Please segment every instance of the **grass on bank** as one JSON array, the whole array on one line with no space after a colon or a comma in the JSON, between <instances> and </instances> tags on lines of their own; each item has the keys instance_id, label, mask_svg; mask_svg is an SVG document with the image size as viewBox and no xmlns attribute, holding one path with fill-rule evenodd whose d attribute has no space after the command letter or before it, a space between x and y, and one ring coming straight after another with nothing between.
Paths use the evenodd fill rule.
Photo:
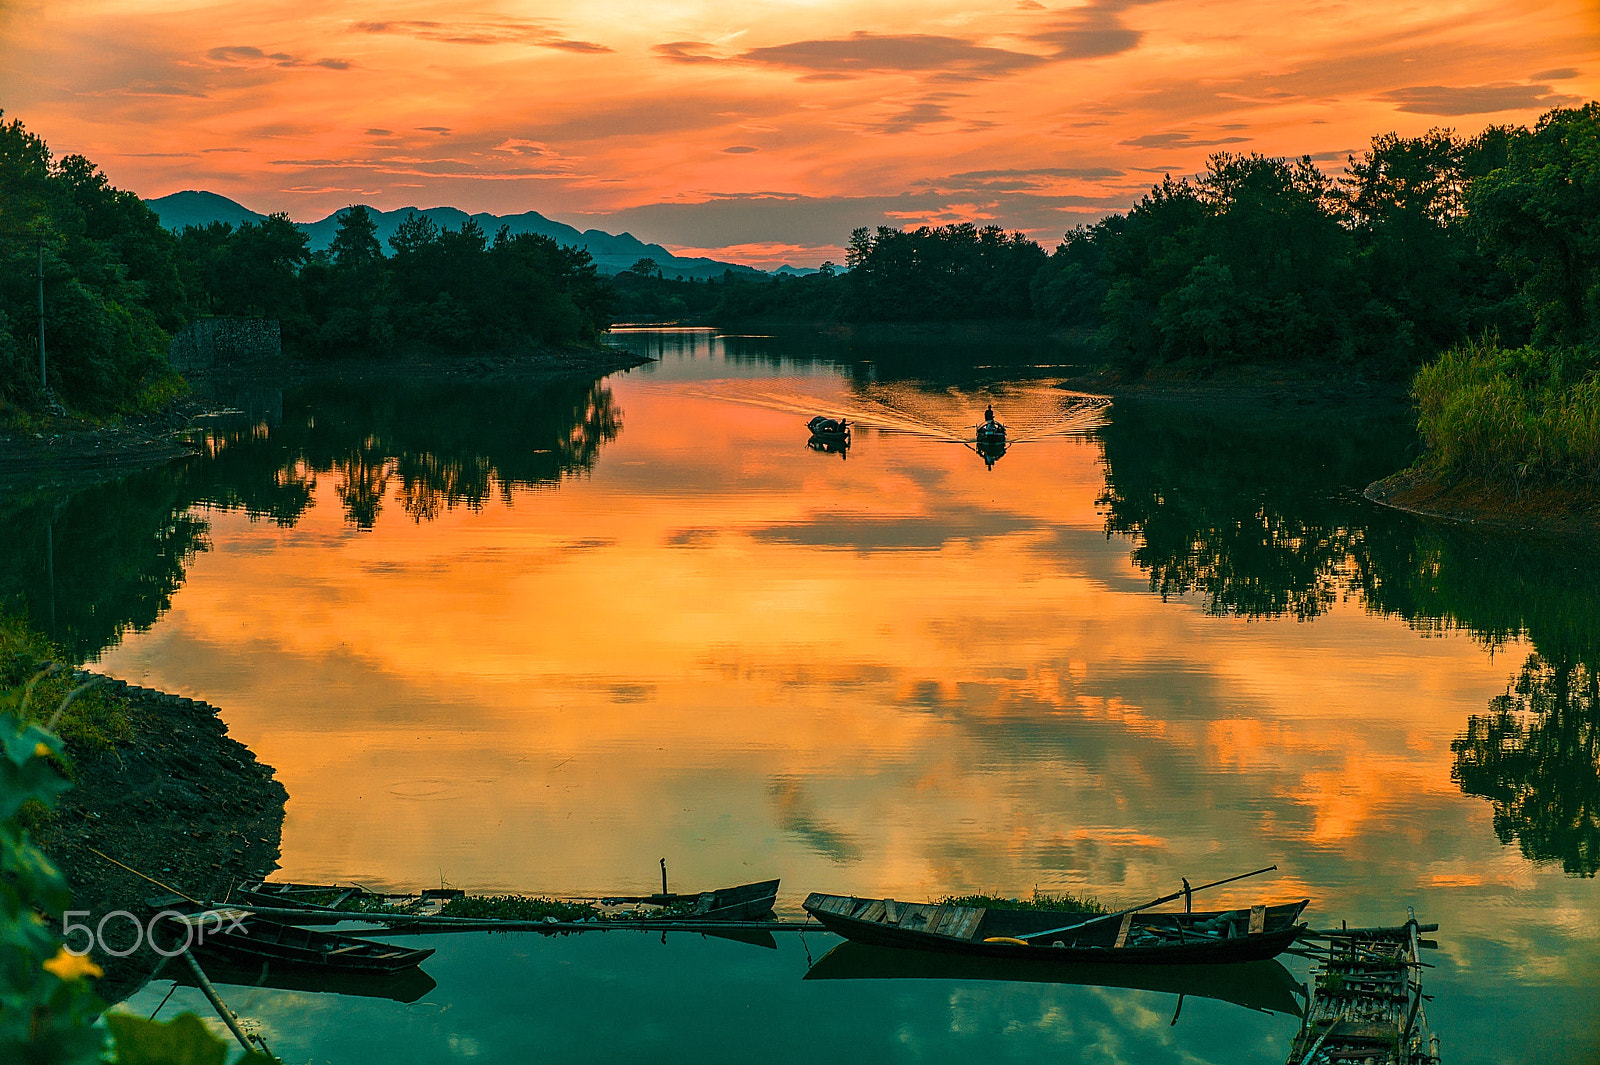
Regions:
<instances>
[{"instance_id":1,"label":"grass on bank","mask_svg":"<svg viewBox=\"0 0 1600 1065\"><path fill-rule=\"evenodd\" d=\"M1530 487L1600 487L1600 360L1579 351L1547 351L1531 347L1506 348L1490 338L1452 348L1417 373L1412 386L1418 409L1418 429L1428 451L1423 460L1442 476L1474 477L1517 492Z\"/></svg>"},{"instance_id":2,"label":"grass on bank","mask_svg":"<svg viewBox=\"0 0 1600 1065\"><path fill-rule=\"evenodd\" d=\"M27 685L39 672L42 664L53 662L67 664L61 650L42 634L31 628L23 615L0 610L0 711L20 711ZM92 688L71 703L53 729L65 742L69 750L105 749L133 738L125 699ZM47 725L65 696L78 685L66 670L37 682L28 705L27 720Z\"/></svg>"},{"instance_id":3,"label":"grass on bank","mask_svg":"<svg viewBox=\"0 0 1600 1065\"><path fill-rule=\"evenodd\" d=\"M1069 893L1055 894L1042 893L1036 890L1030 899L1008 898L1000 895L980 893L956 896L947 896L936 900L936 904L988 909L1048 911L1079 913L1090 915L1102 914L1108 912L1097 898L1086 896L1080 897Z\"/></svg>"}]
</instances>

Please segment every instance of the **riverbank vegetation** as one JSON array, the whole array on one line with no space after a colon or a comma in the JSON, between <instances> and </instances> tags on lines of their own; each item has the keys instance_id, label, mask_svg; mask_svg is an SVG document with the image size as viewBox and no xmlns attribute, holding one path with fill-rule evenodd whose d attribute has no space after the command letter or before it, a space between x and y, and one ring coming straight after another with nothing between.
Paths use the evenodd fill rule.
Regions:
<instances>
[{"instance_id":1,"label":"riverbank vegetation","mask_svg":"<svg viewBox=\"0 0 1600 1065\"><path fill-rule=\"evenodd\" d=\"M934 904L987 909L1061 912L1080 913L1092 916L1107 913L1105 907L1095 898L1086 896L1082 897L1067 893L1054 894L1038 892L1037 888L1030 898L1023 899L984 893L942 897Z\"/></svg>"},{"instance_id":2,"label":"riverbank vegetation","mask_svg":"<svg viewBox=\"0 0 1600 1065\"><path fill-rule=\"evenodd\" d=\"M307 358L519 352L594 345L609 325L613 292L585 252L533 234L486 233L470 220L458 230L441 230L423 216L413 216L383 249L368 211L357 206L344 213L331 249L313 254L307 237L283 214L235 227L220 222L172 235L136 194L115 188L93 163L78 154L55 158L44 140L13 119L0 126L0 396L0 421L14 421L48 408L51 395L70 410L97 418L161 407L185 387L167 360L172 335L192 321L210 314L278 318L286 352ZM39 369L41 273L47 390Z\"/></svg>"}]
</instances>

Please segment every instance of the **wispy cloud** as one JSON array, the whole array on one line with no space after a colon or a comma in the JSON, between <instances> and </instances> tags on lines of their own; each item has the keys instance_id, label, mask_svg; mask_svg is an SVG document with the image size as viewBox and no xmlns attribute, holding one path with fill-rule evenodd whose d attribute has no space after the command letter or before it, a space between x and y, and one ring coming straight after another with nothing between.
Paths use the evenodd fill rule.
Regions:
<instances>
[{"instance_id":1,"label":"wispy cloud","mask_svg":"<svg viewBox=\"0 0 1600 1065\"><path fill-rule=\"evenodd\" d=\"M1424 115L1453 116L1494 113L1517 110L1541 111L1581 103L1582 97L1555 93L1549 84L1494 83L1486 85L1464 86L1427 85L1402 88L1380 94L1379 98L1399 104L1399 111Z\"/></svg>"},{"instance_id":2,"label":"wispy cloud","mask_svg":"<svg viewBox=\"0 0 1600 1065\"><path fill-rule=\"evenodd\" d=\"M752 49L737 56L743 61L816 73L859 74L871 72L980 74L992 76L1008 74L1041 65L1049 60L1042 56L983 45L966 38L920 34L876 34L858 31L845 38L815 39Z\"/></svg>"},{"instance_id":3,"label":"wispy cloud","mask_svg":"<svg viewBox=\"0 0 1600 1065\"><path fill-rule=\"evenodd\" d=\"M349 70L353 64L348 60L335 58L326 58L310 60L284 52L268 52L253 46L224 46L210 49L206 54L206 58L214 62L228 65L247 66L269 65L284 68L315 67L336 70Z\"/></svg>"},{"instance_id":4,"label":"wispy cloud","mask_svg":"<svg viewBox=\"0 0 1600 1065\"><path fill-rule=\"evenodd\" d=\"M393 34L442 43L465 45L486 45L517 44L584 53L611 53L613 49L597 43L569 38L554 29L553 24L544 20L498 17L454 22L427 20L365 21L353 23L352 30L369 34Z\"/></svg>"}]
</instances>

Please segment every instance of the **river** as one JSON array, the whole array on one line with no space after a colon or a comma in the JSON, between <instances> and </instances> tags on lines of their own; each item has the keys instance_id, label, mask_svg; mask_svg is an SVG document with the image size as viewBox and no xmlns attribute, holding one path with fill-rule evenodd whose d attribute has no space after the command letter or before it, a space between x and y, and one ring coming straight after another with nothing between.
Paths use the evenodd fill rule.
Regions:
<instances>
[{"instance_id":1,"label":"river","mask_svg":"<svg viewBox=\"0 0 1600 1065\"><path fill-rule=\"evenodd\" d=\"M640 329L615 339L660 361L598 382L314 383L244 388L207 433L205 456L74 495L13 500L0 514L11 550L0 580L61 643L118 677L210 701L289 790L280 877L300 881L572 894L652 891L664 856L675 889L783 877L779 911L792 916L808 890L915 899L974 891L1087 893L1114 907L1275 862L1279 872L1201 897L1204 906L1308 898L1313 925L1438 921L1427 1016L1451 1065L1600 1059L1600 744L1600 561L1591 550L1424 521L1367 504L1360 488L1410 461L1405 411L1284 405L1266 413L1091 400L1053 387L1065 370L1050 350L848 346L819 339ZM887 1061L1282 1062L1298 1022L1252 988L1193 988L1180 1009L1173 991L830 970L805 975L839 940L817 931L767 947L682 935L460 935L406 941L437 948L416 1001L225 985L222 992L287 1061ZM815 412L858 420L847 453L808 449L805 420ZM962 441L991 401L1014 443L991 463ZM147 1016L173 987L158 978L124 1005ZM180 987L161 1015L205 1003Z\"/></svg>"}]
</instances>

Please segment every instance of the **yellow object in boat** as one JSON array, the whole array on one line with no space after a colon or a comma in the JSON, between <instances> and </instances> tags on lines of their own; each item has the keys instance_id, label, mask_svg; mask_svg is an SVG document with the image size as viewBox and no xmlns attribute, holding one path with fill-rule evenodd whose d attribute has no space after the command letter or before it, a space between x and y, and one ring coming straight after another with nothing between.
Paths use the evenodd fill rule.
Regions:
<instances>
[{"instance_id":1,"label":"yellow object in boat","mask_svg":"<svg viewBox=\"0 0 1600 1065\"><path fill-rule=\"evenodd\" d=\"M1002 944L1022 946L1032 946L1027 941L1011 937L998 936L986 938L983 942L986 944Z\"/></svg>"}]
</instances>

